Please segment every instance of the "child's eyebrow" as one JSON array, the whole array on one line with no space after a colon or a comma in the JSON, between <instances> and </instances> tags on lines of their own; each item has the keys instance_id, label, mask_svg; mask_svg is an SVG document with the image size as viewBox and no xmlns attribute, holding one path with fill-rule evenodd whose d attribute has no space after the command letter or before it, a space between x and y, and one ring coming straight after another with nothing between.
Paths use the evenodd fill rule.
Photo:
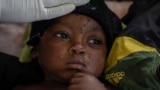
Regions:
<instances>
[{"instance_id":1,"label":"child's eyebrow","mask_svg":"<svg viewBox=\"0 0 160 90\"><path fill-rule=\"evenodd\" d=\"M54 25L58 25L58 24L66 27L70 29L73 29L71 26L68 25L67 23L63 22L61 20L59 20L58 19L54 22ZM91 31L94 31L94 32L101 32L104 33L104 31L103 28L100 26L100 27L96 26L93 27L93 29ZM80 27L81 30L81 33L83 33L83 27ZM90 22L90 19L87 19L88 22ZM101 28L100 28L101 27Z\"/></svg>"}]
</instances>

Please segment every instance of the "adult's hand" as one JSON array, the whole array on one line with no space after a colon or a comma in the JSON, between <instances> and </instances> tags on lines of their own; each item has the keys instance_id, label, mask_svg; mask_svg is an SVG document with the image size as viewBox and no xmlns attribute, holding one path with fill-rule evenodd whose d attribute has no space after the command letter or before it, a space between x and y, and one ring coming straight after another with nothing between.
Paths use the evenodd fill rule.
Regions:
<instances>
[{"instance_id":1,"label":"adult's hand","mask_svg":"<svg viewBox=\"0 0 160 90\"><path fill-rule=\"evenodd\" d=\"M74 10L76 6L83 5L90 1L88 0L0 0L0 22L11 22L20 23L31 22L41 20L49 19L58 17L66 14Z\"/></svg>"}]
</instances>

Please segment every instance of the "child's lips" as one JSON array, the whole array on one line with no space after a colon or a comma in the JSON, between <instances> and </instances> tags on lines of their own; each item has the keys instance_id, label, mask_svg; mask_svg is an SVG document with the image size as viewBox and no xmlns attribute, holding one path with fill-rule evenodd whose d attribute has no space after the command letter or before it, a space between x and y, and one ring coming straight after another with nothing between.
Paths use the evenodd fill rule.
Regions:
<instances>
[{"instance_id":1,"label":"child's lips","mask_svg":"<svg viewBox=\"0 0 160 90\"><path fill-rule=\"evenodd\" d=\"M72 62L68 62L67 64L69 69L81 71L84 71L84 69L86 65L83 63L78 61L74 61Z\"/></svg>"}]
</instances>

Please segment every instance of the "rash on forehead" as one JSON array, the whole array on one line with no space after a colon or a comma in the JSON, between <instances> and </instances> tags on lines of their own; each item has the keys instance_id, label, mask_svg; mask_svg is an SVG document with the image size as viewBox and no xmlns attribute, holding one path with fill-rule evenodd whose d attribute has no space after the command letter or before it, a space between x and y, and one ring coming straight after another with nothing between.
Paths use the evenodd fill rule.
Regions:
<instances>
[{"instance_id":1,"label":"rash on forehead","mask_svg":"<svg viewBox=\"0 0 160 90\"><path fill-rule=\"evenodd\" d=\"M93 27L92 31L99 31L99 29L102 29L100 27L96 26L97 27Z\"/></svg>"},{"instance_id":2,"label":"rash on forehead","mask_svg":"<svg viewBox=\"0 0 160 90\"><path fill-rule=\"evenodd\" d=\"M87 18L87 19L82 16L83 15L76 14L73 16L79 17L79 20L85 20L85 23L80 27L81 33L82 35L84 32L84 27L85 29L88 25L90 21L91 23L91 19L89 18ZM93 27L93 31L94 31L99 28L97 27Z\"/></svg>"},{"instance_id":3,"label":"rash on forehead","mask_svg":"<svg viewBox=\"0 0 160 90\"><path fill-rule=\"evenodd\" d=\"M83 23L79 26L80 32L80 34L83 34L85 29L89 27L87 26L91 25L89 24L94 21L95 23L96 21L95 20L88 16L82 14L78 14L74 13L76 14L72 14L71 18L72 16L74 18L75 16L78 20L76 21L83 21ZM94 31L100 31L98 30L102 28L97 25L93 25L91 30Z\"/></svg>"}]
</instances>

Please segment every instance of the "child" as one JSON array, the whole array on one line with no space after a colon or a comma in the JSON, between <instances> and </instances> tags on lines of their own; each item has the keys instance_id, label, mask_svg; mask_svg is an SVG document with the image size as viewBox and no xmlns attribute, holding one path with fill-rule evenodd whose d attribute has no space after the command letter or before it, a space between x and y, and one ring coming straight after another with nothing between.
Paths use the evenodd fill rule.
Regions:
<instances>
[{"instance_id":1,"label":"child","mask_svg":"<svg viewBox=\"0 0 160 90\"><path fill-rule=\"evenodd\" d=\"M12 65L17 65L10 68L8 72L14 76L7 78L14 85L7 84L3 86L3 89L10 89L14 87L14 90L52 90L50 89L57 90L107 90L103 83L99 80L102 74L107 56L115 37L116 37L117 33L121 28L120 22L119 22L117 17L106 8L108 7L102 7L104 4L103 0L98 2L102 3L103 2L102 6L98 5L94 5L90 3L86 5L78 7L75 11L65 16L50 20L35 22L32 24L32 28L31 39L26 43L34 47L31 54L32 60L30 63L24 63L24 64L12 61L10 61ZM10 62L8 65L9 66Z\"/></svg>"}]
</instances>

